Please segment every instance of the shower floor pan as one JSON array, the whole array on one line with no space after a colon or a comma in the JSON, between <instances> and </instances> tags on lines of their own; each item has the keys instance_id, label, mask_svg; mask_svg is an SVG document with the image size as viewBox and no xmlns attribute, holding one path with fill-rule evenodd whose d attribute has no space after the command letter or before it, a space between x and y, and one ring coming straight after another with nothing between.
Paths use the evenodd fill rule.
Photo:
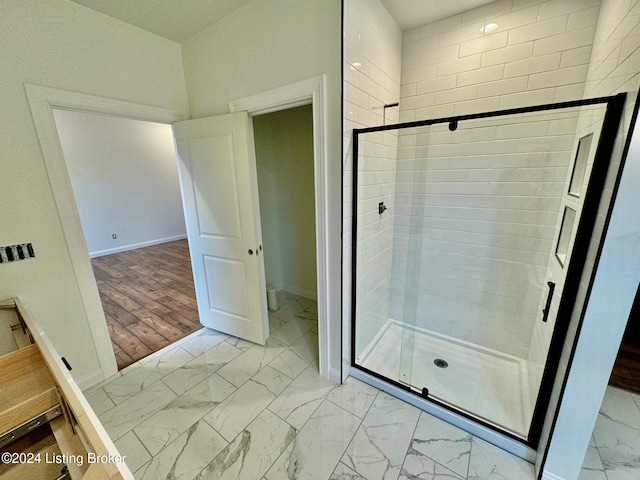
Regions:
<instances>
[{"instance_id":1,"label":"shower floor pan","mask_svg":"<svg viewBox=\"0 0 640 480\"><path fill-rule=\"evenodd\" d=\"M358 365L390 379L410 385L419 391L426 387L431 397L484 421L508 430L518 436L526 437L533 409L529 391L529 379L526 360L428 331L416 329L411 359L411 348L400 349L403 339L403 331L411 335L415 330L404 327L401 322L389 320L356 361ZM438 367L433 362L440 358L449 364L446 368ZM405 372L400 371L402 354L402 365Z\"/></svg>"}]
</instances>

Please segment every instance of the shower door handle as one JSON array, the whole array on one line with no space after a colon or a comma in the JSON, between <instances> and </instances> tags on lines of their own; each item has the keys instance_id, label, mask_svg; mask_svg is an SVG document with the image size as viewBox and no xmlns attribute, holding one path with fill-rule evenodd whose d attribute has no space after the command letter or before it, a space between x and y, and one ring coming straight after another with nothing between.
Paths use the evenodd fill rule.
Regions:
<instances>
[{"instance_id":1,"label":"shower door handle","mask_svg":"<svg viewBox=\"0 0 640 480\"><path fill-rule=\"evenodd\" d=\"M550 311L551 303L555 288L555 283L548 280L547 284L549 288L548 294L545 307L542 311L543 315L542 321L547 323L549 313Z\"/></svg>"}]
</instances>

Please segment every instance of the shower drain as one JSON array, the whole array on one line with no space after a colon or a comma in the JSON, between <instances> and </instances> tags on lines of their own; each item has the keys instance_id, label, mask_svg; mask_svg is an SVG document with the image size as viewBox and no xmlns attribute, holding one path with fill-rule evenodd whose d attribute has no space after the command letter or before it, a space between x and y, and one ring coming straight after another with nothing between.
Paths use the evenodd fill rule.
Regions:
<instances>
[{"instance_id":1,"label":"shower drain","mask_svg":"<svg viewBox=\"0 0 640 480\"><path fill-rule=\"evenodd\" d=\"M448 366L448 362L445 361L445 360L438 358L434 360L434 363L437 367L442 368L447 368Z\"/></svg>"}]
</instances>

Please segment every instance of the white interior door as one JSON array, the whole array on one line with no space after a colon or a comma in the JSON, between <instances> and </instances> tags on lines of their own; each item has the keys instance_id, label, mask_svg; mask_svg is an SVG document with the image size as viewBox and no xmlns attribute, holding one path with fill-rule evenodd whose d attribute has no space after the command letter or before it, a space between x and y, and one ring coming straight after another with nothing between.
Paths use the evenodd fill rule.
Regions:
<instances>
[{"instance_id":1,"label":"white interior door","mask_svg":"<svg viewBox=\"0 0 640 480\"><path fill-rule=\"evenodd\" d=\"M258 199L257 177L254 156L253 140L250 136L249 119L246 111L231 114L174 123L174 130L191 258L200 320L203 325L263 345L269 335Z\"/></svg>"}]
</instances>

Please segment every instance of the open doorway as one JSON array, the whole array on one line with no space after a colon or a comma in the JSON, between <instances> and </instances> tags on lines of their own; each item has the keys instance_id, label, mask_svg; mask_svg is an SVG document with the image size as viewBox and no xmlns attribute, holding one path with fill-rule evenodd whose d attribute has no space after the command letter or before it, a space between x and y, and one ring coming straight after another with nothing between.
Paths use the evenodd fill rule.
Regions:
<instances>
[{"instance_id":1,"label":"open doorway","mask_svg":"<svg viewBox=\"0 0 640 480\"><path fill-rule=\"evenodd\" d=\"M314 157L313 118L313 106L309 104L252 117L258 186L265 272L269 297L269 317L270 337L289 346L295 342L306 343L318 355L318 312ZM288 367L293 369L306 367L302 359L292 359Z\"/></svg>"},{"instance_id":2,"label":"open doorway","mask_svg":"<svg viewBox=\"0 0 640 480\"><path fill-rule=\"evenodd\" d=\"M626 390L637 396L640 396L640 287L636 294L627 325L616 359L608 385Z\"/></svg>"},{"instance_id":3,"label":"open doorway","mask_svg":"<svg viewBox=\"0 0 640 480\"><path fill-rule=\"evenodd\" d=\"M93 269L117 364L119 370L163 348L200 328L190 261L171 125L73 110L54 109L53 114Z\"/></svg>"},{"instance_id":4,"label":"open doorway","mask_svg":"<svg viewBox=\"0 0 640 480\"><path fill-rule=\"evenodd\" d=\"M187 114L182 112L33 85L25 86L66 241L79 292L99 364L99 369L94 369L77 380L81 388L87 388L117 372L117 365L84 236L53 116L52 109L73 110L163 123L173 125L174 137L178 126L186 123ZM247 111L249 117L307 104L313 105L313 131L315 191L318 316L318 359L320 374L337 382L341 380L340 359L340 330L329 326L339 320L335 299L340 297L339 282L329 282L331 275L329 249L329 240L337 236L330 223L327 168L325 76L321 75L289 85L233 101L228 105L231 112ZM195 280L196 292L203 280L198 276ZM190 237L190 250L193 259L193 245ZM257 182L251 186L252 191L257 191ZM185 184L182 178L183 202ZM253 135L249 150L253 151ZM267 312L265 295L264 311ZM268 325L266 317L263 322Z\"/></svg>"}]
</instances>

